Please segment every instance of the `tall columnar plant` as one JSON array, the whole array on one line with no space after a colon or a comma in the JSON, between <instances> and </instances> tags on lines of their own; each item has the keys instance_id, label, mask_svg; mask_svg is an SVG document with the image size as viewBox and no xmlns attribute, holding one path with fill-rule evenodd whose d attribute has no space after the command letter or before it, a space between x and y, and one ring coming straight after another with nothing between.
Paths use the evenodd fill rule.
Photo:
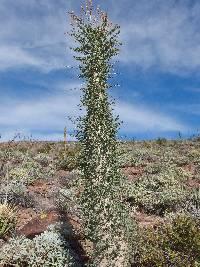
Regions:
<instances>
[{"instance_id":1,"label":"tall columnar plant","mask_svg":"<svg viewBox=\"0 0 200 267\"><path fill-rule=\"evenodd\" d=\"M94 9L90 0L82 10L80 17L70 12L72 29L70 34L78 45L78 46L72 49L79 54L73 57L80 62L79 67L80 73L79 78L84 79L85 85L82 89L82 97L81 102L86 111L86 115L79 120L77 134L77 138L81 145L81 149L78 164L83 183L83 189L79 198L79 202L82 212L86 235L94 244L91 266L129 266L128 253L128 236L130 224L128 212L122 201L121 190L123 179L119 169L116 135L119 124L118 119L113 117L111 104L108 97L108 90L111 86L108 81L111 77L113 66L111 59L118 54L120 43L117 38L120 32L120 27L111 23L108 19L107 14L101 11L100 8Z\"/></svg>"}]
</instances>

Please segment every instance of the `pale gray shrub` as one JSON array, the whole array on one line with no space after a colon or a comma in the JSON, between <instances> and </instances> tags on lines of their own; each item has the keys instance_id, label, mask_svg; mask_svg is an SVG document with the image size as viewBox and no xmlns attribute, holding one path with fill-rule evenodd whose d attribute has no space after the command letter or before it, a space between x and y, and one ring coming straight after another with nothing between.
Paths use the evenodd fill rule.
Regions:
<instances>
[{"instance_id":1,"label":"pale gray shrub","mask_svg":"<svg viewBox=\"0 0 200 267\"><path fill-rule=\"evenodd\" d=\"M183 206L183 210L184 212L189 214L191 216L197 219L200 219L200 190L198 187L197 189L193 189L191 196L190 196L186 202L185 202Z\"/></svg>"},{"instance_id":2,"label":"pale gray shrub","mask_svg":"<svg viewBox=\"0 0 200 267\"><path fill-rule=\"evenodd\" d=\"M44 153L38 153L35 157L34 155L34 160L39 163L43 166L47 166L51 161L52 160L50 156L48 154Z\"/></svg>"},{"instance_id":3,"label":"pale gray shrub","mask_svg":"<svg viewBox=\"0 0 200 267\"><path fill-rule=\"evenodd\" d=\"M26 186L24 185L23 181L16 180L12 180L8 182L4 182L0 184L0 200L2 201L6 200L10 203L17 204L27 207L29 206L33 206L33 201L28 192L28 190Z\"/></svg>"},{"instance_id":4,"label":"pale gray shrub","mask_svg":"<svg viewBox=\"0 0 200 267\"><path fill-rule=\"evenodd\" d=\"M76 259L74 254L66 243L62 238L58 230L52 225L49 229L40 235L35 237L32 241L24 237L16 237L9 240L9 242L2 247L0 253L0 264L10 265L17 266L23 266L23 264L29 267L39 267L43 266L48 267L76 267L80 266Z\"/></svg>"},{"instance_id":5,"label":"pale gray shrub","mask_svg":"<svg viewBox=\"0 0 200 267\"><path fill-rule=\"evenodd\" d=\"M189 193L187 189L182 185L180 181L185 179L185 173L180 172L176 169L169 169L157 174L149 175L145 175L141 177L134 183L130 184L128 191L128 196L131 201L133 205L144 208L147 212L148 211L161 214L167 210L171 210L175 209L187 200Z\"/></svg>"}]
</instances>

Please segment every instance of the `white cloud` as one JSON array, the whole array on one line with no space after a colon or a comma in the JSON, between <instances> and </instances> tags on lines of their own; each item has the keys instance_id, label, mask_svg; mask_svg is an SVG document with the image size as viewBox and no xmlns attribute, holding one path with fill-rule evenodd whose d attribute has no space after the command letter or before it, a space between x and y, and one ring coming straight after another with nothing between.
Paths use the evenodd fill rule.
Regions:
<instances>
[{"instance_id":1,"label":"white cloud","mask_svg":"<svg viewBox=\"0 0 200 267\"><path fill-rule=\"evenodd\" d=\"M120 101L118 105L116 107L115 114L119 114L120 118L123 122L122 126L122 130L123 130L129 133L136 133L149 131L158 132L179 131L184 132L188 130L188 127L183 124L175 119L161 112L156 112L145 106L141 106L138 104L132 104Z\"/></svg>"},{"instance_id":2,"label":"white cloud","mask_svg":"<svg viewBox=\"0 0 200 267\"><path fill-rule=\"evenodd\" d=\"M6 70L13 67L24 67L28 65L29 66L37 67L41 65L41 61L40 59L35 57L29 53L19 47L11 46L0 46L0 70Z\"/></svg>"},{"instance_id":3,"label":"white cloud","mask_svg":"<svg viewBox=\"0 0 200 267\"><path fill-rule=\"evenodd\" d=\"M191 114L193 115L200 116L200 104L190 104L189 103L185 104L186 105L181 104L175 107L174 108L175 111L183 112L191 115Z\"/></svg>"},{"instance_id":4,"label":"white cloud","mask_svg":"<svg viewBox=\"0 0 200 267\"><path fill-rule=\"evenodd\" d=\"M71 45L72 40L66 38L64 34L67 30L69 26L67 19L66 11L71 9L71 3L63 1L53 2L48 0L41 3L35 0L23 1L25 0L18 0L14 3L10 0L4 1L2 0L0 10L0 23L4 26L0 28L0 37L1 41L0 46L0 71L5 71L10 68L33 67L46 72L56 69L63 69L65 65L69 65L73 60L70 52L66 53L66 48Z\"/></svg>"},{"instance_id":5,"label":"white cloud","mask_svg":"<svg viewBox=\"0 0 200 267\"><path fill-rule=\"evenodd\" d=\"M78 84L61 83L57 85L57 89L49 96L44 96L39 99L34 97L28 100L24 99L1 99L0 112L0 128L3 139L10 139L14 134L13 129L26 134L22 134L29 136L32 134L34 138L49 139L62 138L62 131L65 126L73 132L74 126L71 121L69 121L68 116L75 118L83 113L77 106L80 102L80 90L72 91L68 89L81 86ZM154 111L148 107L140 105L136 103L131 104L120 100L121 99L116 99L116 104L114 114L118 115L119 113L120 118L124 123L122 126L121 130L130 133L137 133L149 131L157 132L178 131L183 132L187 130L187 127L170 116ZM66 91L62 91L61 88L66 88Z\"/></svg>"},{"instance_id":6,"label":"white cloud","mask_svg":"<svg viewBox=\"0 0 200 267\"><path fill-rule=\"evenodd\" d=\"M199 31L200 15L200 4L197 0L194 5L189 5L189 1L184 0L179 2L175 1L157 1L155 0L151 1L143 0L136 3L135 1L125 1L124 6L129 3L126 16L121 16L115 17L115 22L119 17L121 26L121 37L123 44L120 59L124 64L131 64L136 65L144 69L154 67L162 71L179 74L183 74L194 71L199 71L200 65L200 35ZM120 5L114 8L118 9Z\"/></svg>"},{"instance_id":7,"label":"white cloud","mask_svg":"<svg viewBox=\"0 0 200 267\"><path fill-rule=\"evenodd\" d=\"M1 128L24 129L29 131L33 130L44 131L61 130L68 123L66 118L68 115L73 116L77 116L78 114L76 105L78 104L78 93L71 92L61 93L47 97L45 96L40 99L35 98L30 100L21 99L8 99L1 104L0 109L0 113L1 115L0 120L0 124ZM72 126L70 122L70 127Z\"/></svg>"},{"instance_id":8,"label":"white cloud","mask_svg":"<svg viewBox=\"0 0 200 267\"><path fill-rule=\"evenodd\" d=\"M121 24L121 37L123 44L120 57L120 61L125 64L138 66L145 70L150 68L155 67L163 71L181 74L199 70L200 64L200 35L199 31L200 15L200 3L195 0L193 6L189 4L190 0L176 1L172 0L164 1L152 0L130 1L132 0L116 1L111 0L105 3L101 3L104 8L108 10L110 16L117 23ZM0 30L1 47L0 54L1 59L0 64L0 70L11 68L21 67L22 65L35 67L42 71L48 71L61 68L73 62L72 56L69 51L66 54L65 49L73 41L64 37L64 33L69 29L66 12L73 9L77 9L80 3L72 1L66 1L62 0L56 1L17 0L13 2L12 0L1 0L0 13L0 21L2 26ZM2 55L6 46L9 51L8 57Z\"/></svg>"},{"instance_id":9,"label":"white cloud","mask_svg":"<svg viewBox=\"0 0 200 267\"><path fill-rule=\"evenodd\" d=\"M63 56L59 58L60 57L55 57L54 52L51 51L56 48L54 47L46 47L40 48L40 51L36 51L36 48L32 49L23 48L16 46L5 46L1 46L0 44L0 71L8 71L9 69L18 68L25 68L29 67L33 68L38 69L43 72L48 72L52 70L60 69L64 69L65 65L65 63L68 63ZM59 45L56 45L57 49L60 49Z\"/></svg>"}]
</instances>

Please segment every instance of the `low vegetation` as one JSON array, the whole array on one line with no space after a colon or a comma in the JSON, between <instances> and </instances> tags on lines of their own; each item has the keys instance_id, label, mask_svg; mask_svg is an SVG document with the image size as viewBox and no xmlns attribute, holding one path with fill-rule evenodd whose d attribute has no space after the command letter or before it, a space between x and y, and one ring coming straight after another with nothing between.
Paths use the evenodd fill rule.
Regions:
<instances>
[{"instance_id":1,"label":"low vegetation","mask_svg":"<svg viewBox=\"0 0 200 267\"><path fill-rule=\"evenodd\" d=\"M68 143L65 151L63 143L27 142L13 142L12 144L4 143L0 144L1 171L0 182L0 196L1 200L0 209L0 263L5 266L86 266L92 254L93 245L82 230L81 211L77 205L76 199L83 189L79 171L76 167L76 160L78 159L79 145L75 143ZM135 225L131 233L130 244L130 266L200 266L200 187L200 171L199 164L200 144L198 140L190 140L168 141L161 145L156 141L136 142L118 142L119 158L122 174L126 178L121 191L124 202ZM50 226L56 222L52 218L52 212L56 212L59 216L58 221L62 226ZM46 225L41 231L31 234L35 225ZM68 169L66 167L73 157L73 162ZM66 158L66 165L58 164ZM28 224L28 232L23 232ZM45 152L46 147L52 147Z\"/></svg>"},{"instance_id":2,"label":"low vegetation","mask_svg":"<svg viewBox=\"0 0 200 267\"><path fill-rule=\"evenodd\" d=\"M5 238L5 236L10 234L15 230L17 219L17 212L16 208L11 206L11 205L6 203L2 203L1 205L0 203L0 238Z\"/></svg>"}]
</instances>

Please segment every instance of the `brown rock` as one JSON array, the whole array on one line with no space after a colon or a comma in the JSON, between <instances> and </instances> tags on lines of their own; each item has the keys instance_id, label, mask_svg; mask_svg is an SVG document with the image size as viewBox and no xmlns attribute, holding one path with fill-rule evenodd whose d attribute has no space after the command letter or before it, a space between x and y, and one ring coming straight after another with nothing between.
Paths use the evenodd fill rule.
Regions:
<instances>
[{"instance_id":1,"label":"brown rock","mask_svg":"<svg viewBox=\"0 0 200 267\"><path fill-rule=\"evenodd\" d=\"M141 174L143 172L143 168L141 167L123 167L122 170L125 174L129 174L136 175Z\"/></svg>"},{"instance_id":2,"label":"brown rock","mask_svg":"<svg viewBox=\"0 0 200 267\"><path fill-rule=\"evenodd\" d=\"M129 180L134 180L138 178L138 176L142 175L143 171L143 168L141 167L123 167L122 170L122 172L126 175Z\"/></svg>"},{"instance_id":3,"label":"brown rock","mask_svg":"<svg viewBox=\"0 0 200 267\"><path fill-rule=\"evenodd\" d=\"M71 172L64 170L58 170L56 174L58 177L63 178L63 177L66 178L69 174Z\"/></svg>"},{"instance_id":4,"label":"brown rock","mask_svg":"<svg viewBox=\"0 0 200 267\"><path fill-rule=\"evenodd\" d=\"M191 188L199 188L200 186L200 181L197 179L189 179L186 183L187 186Z\"/></svg>"},{"instance_id":5,"label":"brown rock","mask_svg":"<svg viewBox=\"0 0 200 267\"><path fill-rule=\"evenodd\" d=\"M46 195L46 194L49 190L49 189L51 186L51 182L47 181L43 179L39 179L35 181L32 185L28 186L28 190L31 192L38 193L36 194Z\"/></svg>"},{"instance_id":6,"label":"brown rock","mask_svg":"<svg viewBox=\"0 0 200 267\"><path fill-rule=\"evenodd\" d=\"M22 208L18 211L17 224L17 228L19 229L23 227L30 221L35 217L36 217L37 213L31 208Z\"/></svg>"},{"instance_id":7,"label":"brown rock","mask_svg":"<svg viewBox=\"0 0 200 267\"><path fill-rule=\"evenodd\" d=\"M152 215L148 215L144 213L139 212L135 212L132 216L138 223L141 227L154 227L159 224L162 223L164 223L164 219L163 219L158 216Z\"/></svg>"},{"instance_id":8,"label":"brown rock","mask_svg":"<svg viewBox=\"0 0 200 267\"><path fill-rule=\"evenodd\" d=\"M195 165L193 164L187 164L183 166L182 165L183 170L190 172L193 174L195 173Z\"/></svg>"},{"instance_id":9,"label":"brown rock","mask_svg":"<svg viewBox=\"0 0 200 267\"><path fill-rule=\"evenodd\" d=\"M52 211L46 214L42 214L36 217L31 220L23 227L19 230L18 231L18 235L24 235L27 237L32 238L40 234L46 230L49 225L60 221L60 216L56 211Z\"/></svg>"}]
</instances>

